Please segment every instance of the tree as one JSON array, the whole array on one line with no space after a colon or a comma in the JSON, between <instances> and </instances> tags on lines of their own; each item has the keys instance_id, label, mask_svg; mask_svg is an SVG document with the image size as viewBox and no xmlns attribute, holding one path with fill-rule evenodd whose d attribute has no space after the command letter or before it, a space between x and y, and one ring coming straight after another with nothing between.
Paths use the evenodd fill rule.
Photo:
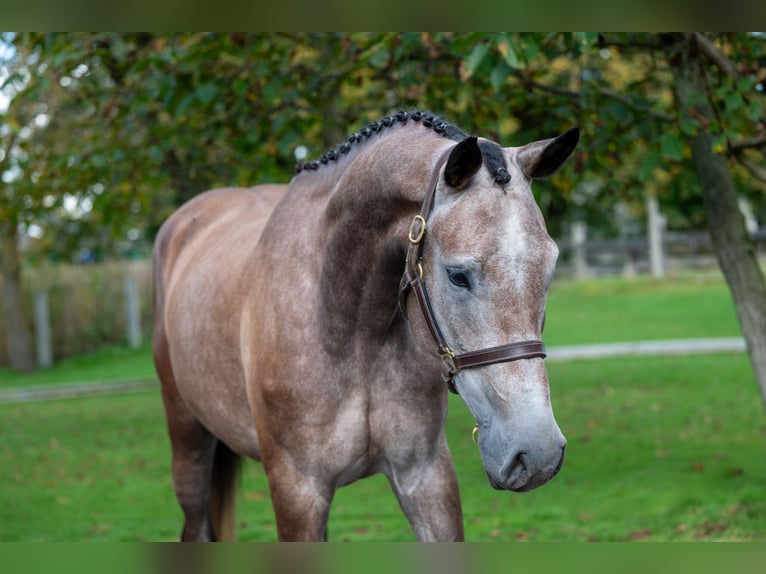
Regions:
<instances>
[{"instance_id":1,"label":"tree","mask_svg":"<svg viewBox=\"0 0 766 574\"><path fill-rule=\"evenodd\" d=\"M9 349L12 367L21 371L30 371L35 367L30 324L24 312L22 289L21 258L19 253L20 231L29 225L45 200L42 186L36 185L42 176L39 167L44 164L35 152L36 136L35 128L42 124L40 117L46 112L46 105L37 98L47 86L35 76L20 68L12 60L5 70L6 80L2 87L4 92L13 99L0 124L2 143L0 150L0 232L0 274L3 280L3 312L6 319L5 339Z\"/></svg>"},{"instance_id":2,"label":"tree","mask_svg":"<svg viewBox=\"0 0 766 574\"><path fill-rule=\"evenodd\" d=\"M582 122L584 149L577 159L582 176L600 181L606 189L622 189L623 200L648 188L661 195L690 182L690 173L696 179L716 254L731 291L757 383L766 410L766 285L740 211L738 197L745 189L764 205L766 131L763 116L766 52L766 38L755 34L691 34L560 34L505 37L483 34L463 63L472 70L483 69L498 78L496 88L500 91L522 87L548 101L554 109L561 105ZM599 200L598 209L603 210L605 203Z\"/></svg>"},{"instance_id":3,"label":"tree","mask_svg":"<svg viewBox=\"0 0 766 574\"><path fill-rule=\"evenodd\" d=\"M662 41L671 48L666 50L671 54L670 64L673 71L677 104L684 118L695 118L700 125L686 136L703 198L714 247L722 270L731 290L740 324L745 338L750 359L761 393L763 404L766 410L766 283L757 258L752 240L747 232L739 207L738 194L726 156L716 152L714 139L703 126L714 125L718 119L725 137L737 119L735 115L745 101L754 97L743 96L733 86L740 78L737 66L714 44L703 34L665 36ZM718 69L719 81L722 75L731 87L725 92L724 101L728 103L726 119L717 110L722 109L716 99L710 97L711 62ZM766 149L766 130L761 122L760 131L753 140L755 148ZM734 141L727 137L727 146L732 154L733 144L746 148L744 140L737 134ZM740 84L746 92L751 81ZM753 124L761 119L759 113Z\"/></svg>"}]
</instances>

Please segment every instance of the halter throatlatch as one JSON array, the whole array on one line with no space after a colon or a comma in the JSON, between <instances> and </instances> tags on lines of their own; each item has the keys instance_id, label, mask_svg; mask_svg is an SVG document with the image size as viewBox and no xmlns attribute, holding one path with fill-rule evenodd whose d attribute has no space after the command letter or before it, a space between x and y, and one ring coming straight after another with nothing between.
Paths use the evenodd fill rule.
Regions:
<instances>
[{"instance_id":1,"label":"halter throatlatch","mask_svg":"<svg viewBox=\"0 0 766 574\"><path fill-rule=\"evenodd\" d=\"M406 317L406 297L411 289L414 293L429 331L434 342L443 367L442 377L451 392L458 394L453 379L455 374L464 369L504 362L535 358L546 358L546 351L543 342L539 340L533 340L507 344L475 351L457 354L449 347L436 320L426 289L422 263L423 257L423 249L428 219L432 210L441 171L453 147L443 153L434 168L428 188L419 214L414 217L410 227L408 237L409 241L404 272L399 288L399 306Z\"/></svg>"}]
</instances>

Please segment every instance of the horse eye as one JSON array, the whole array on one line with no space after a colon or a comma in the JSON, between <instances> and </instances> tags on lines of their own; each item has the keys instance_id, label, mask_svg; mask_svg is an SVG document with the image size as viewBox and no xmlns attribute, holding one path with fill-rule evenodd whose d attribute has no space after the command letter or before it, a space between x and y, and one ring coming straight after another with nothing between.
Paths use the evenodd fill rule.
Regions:
<instances>
[{"instance_id":1,"label":"horse eye","mask_svg":"<svg viewBox=\"0 0 766 574\"><path fill-rule=\"evenodd\" d=\"M465 272L458 269L452 269L448 268L447 270L449 281L454 285L461 288L470 289L471 287L470 282L468 276Z\"/></svg>"}]
</instances>

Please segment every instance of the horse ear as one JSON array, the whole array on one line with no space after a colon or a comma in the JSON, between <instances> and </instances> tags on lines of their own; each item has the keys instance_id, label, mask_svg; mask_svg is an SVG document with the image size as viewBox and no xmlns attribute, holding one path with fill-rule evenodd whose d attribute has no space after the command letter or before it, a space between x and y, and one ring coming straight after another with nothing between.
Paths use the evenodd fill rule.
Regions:
<instances>
[{"instance_id":1,"label":"horse ear","mask_svg":"<svg viewBox=\"0 0 766 574\"><path fill-rule=\"evenodd\" d=\"M456 145L450 154L445 168L444 175L447 185L456 190L462 190L470 180L481 167L483 160L481 152L476 137L467 137Z\"/></svg>"},{"instance_id":2,"label":"horse ear","mask_svg":"<svg viewBox=\"0 0 766 574\"><path fill-rule=\"evenodd\" d=\"M551 176L559 169L572 153L578 143L580 132L578 127L573 127L563 134L555 138L534 142L521 147L517 153L517 162L522 171L528 179L539 179Z\"/></svg>"}]
</instances>

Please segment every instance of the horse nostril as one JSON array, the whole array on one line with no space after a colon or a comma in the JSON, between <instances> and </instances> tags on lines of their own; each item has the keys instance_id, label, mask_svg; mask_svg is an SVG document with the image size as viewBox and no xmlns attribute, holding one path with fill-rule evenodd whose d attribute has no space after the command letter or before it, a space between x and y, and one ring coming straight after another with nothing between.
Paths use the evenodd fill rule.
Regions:
<instances>
[{"instance_id":1,"label":"horse nostril","mask_svg":"<svg viewBox=\"0 0 766 574\"><path fill-rule=\"evenodd\" d=\"M517 454L504 469L501 475L503 482L508 483L513 482L517 482L519 478L525 476L527 472L527 463L526 461L527 453L522 451Z\"/></svg>"}]
</instances>

